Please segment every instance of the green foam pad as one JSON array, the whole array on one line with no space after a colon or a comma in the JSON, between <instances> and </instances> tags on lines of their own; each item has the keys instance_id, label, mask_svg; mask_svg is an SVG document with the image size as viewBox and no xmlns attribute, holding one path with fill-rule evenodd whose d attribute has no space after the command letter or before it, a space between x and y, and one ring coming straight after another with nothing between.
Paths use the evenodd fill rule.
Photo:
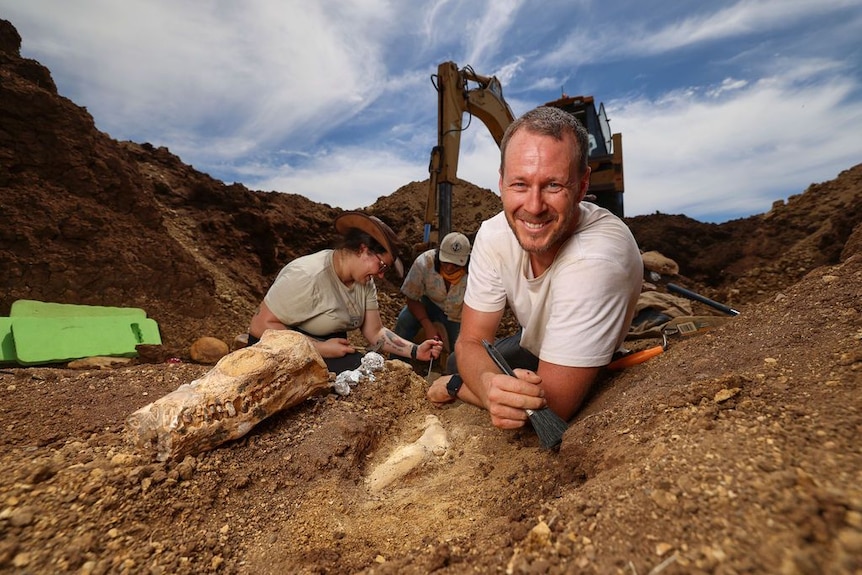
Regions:
<instances>
[{"instance_id":1,"label":"green foam pad","mask_svg":"<svg viewBox=\"0 0 862 575\"><path fill-rule=\"evenodd\" d=\"M123 316L146 317L145 311L140 308L83 305L73 304L65 304L32 300L17 300L11 304L10 317L72 317L85 316L89 317L100 316Z\"/></svg>"},{"instance_id":2,"label":"green foam pad","mask_svg":"<svg viewBox=\"0 0 862 575\"><path fill-rule=\"evenodd\" d=\"M11 328L17 362L23 365L53 363L93 356L114 356L133 357L137 355L136 344L160 345L161 341L157 323L150 318L129 316L106 316L96 317L76 316L72 317L11 317Z\"/></svg>"},{"instance_id":3,"label":"green foam pad","mask_svg":"<svg viewBox=\"0 0 862 575\"><path fill-rule=\"evenodd\" d=\"M13 362L17 360L17 356L12 331L12 319L7 317L0 317L0 363L9 362Z\"/></svg>"}]
</instances>

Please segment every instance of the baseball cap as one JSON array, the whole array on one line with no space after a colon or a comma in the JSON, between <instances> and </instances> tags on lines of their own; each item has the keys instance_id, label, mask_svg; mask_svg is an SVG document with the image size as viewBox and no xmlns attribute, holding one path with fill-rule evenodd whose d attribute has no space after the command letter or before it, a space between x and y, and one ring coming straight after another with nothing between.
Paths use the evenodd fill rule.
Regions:
<instances>
[{"instance_id":1,"label":"baseball cap","mask_svg":"<svg viewBox=\"0 0 862 575\"><path fill-rule=\"evenodd\" d=\"M467 237L463 234L456 232L451 232L444 237L440 246L439 256L441 262L451 263L461 266L466 266L471 250L471 244Z\"/></svg>"}]
</instances>

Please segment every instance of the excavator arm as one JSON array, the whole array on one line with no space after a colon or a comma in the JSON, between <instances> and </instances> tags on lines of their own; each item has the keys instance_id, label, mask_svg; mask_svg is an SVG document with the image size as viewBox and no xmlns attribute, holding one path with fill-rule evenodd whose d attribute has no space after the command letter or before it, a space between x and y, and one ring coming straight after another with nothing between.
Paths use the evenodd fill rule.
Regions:
<instances>
[{"instance_id":1,"label":"excavator arm","mask_svg":"<svg viewBox=\"0 0 862 575\"><path fill-rule=\"evenodd\" d=\"M429 167L429 190L424 223L424 242L431 242L430 233L436 211L438 215L438 238L442 238L451 231L451 204L452 188L456 179L460 146L461 132L468 127L473 116L479 118L485 125L499 146L506 129L514 120L514 115L503 97L501 84L496 77L476 74L469 66L459 69L453 61L439 64L437 74L431 78L438 93L438 144L432 149ZM467 125L464 124L464 113L468 114Z\"/></svg>"}]
</instances>

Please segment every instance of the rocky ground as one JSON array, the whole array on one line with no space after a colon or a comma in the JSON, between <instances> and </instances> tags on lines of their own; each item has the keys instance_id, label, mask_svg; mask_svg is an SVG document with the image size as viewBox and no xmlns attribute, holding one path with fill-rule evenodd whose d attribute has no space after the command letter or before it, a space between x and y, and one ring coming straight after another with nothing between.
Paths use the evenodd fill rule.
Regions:
<instances>
[{"instance_id":1,"label":"rocky ground","mask_svg":"<svg viewBox=\"0 0 862 575\"><path fill-rule=\"evenodd\" d=\"M161 464L130 444L125 420L135 410L214 369L190 360L189 347L201 335L229 341L242 330L278 269L291 258L326 247L334 238L331 221L341 210L294 195L230 187L196 171L162 147L113 140L96 129L88 112L58 94L47 69L19 54L20 39L10 23L0 21L0 238L0 316L18 299L144 308L159 324L164 345L126 366L72 370L66 363L26 368L13 363L0 366L0 445L0 573L591 573L631 575L691 573L862 574L862 397L862 164L779 202L768 213L721 224L705 224L680 215L655 214L626 219L643 250L656 250L680 263L680 272L654 281L659 292L671 280L742 311L721 327L687 339L672 339L664 354L622 372L605 374L556 451L541 450L532 430L496 431L482 411L458 403L436 410L425 401L424 367L391 360L373 381L362 382L347 396L319 395L264 420L244 437L197 455ZM378 199L368 210L393 225L408 245L420 243L427 182L416 181ZM464 182L455 189L453 227L471 234L500 205L497 195ZM403 302L395 283L381 282L382 315L390 325ZM374 478L406 452L412 457L406 472L382 487ZM426 430L442 430L429 447ZM696 314L718 313L694 303Z\"/></svg>"}]
</instances>

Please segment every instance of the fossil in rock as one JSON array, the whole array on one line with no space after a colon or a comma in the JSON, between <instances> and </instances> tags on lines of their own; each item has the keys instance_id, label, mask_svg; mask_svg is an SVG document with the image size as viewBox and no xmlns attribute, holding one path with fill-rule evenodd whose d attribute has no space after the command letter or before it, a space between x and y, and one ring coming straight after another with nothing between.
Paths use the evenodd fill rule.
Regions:
<instances>
[{"instance_id":1,"label":"fossil in rock","mask_svg":"<svg viewBox=\"0 0 862 575\"><path fill-rule=\"evenodd\" d=\"M157 460L180 459L187 455L194 455L243 436L264 419L279 411L293 406L314 395L327 392L330 388L329 373L323 359L303 334L287 330L267 330L257 344L234 351L225 356L204 376L188 384L184 384L172 392L134 412L126 419L126 434L139 450L150 452Z\"/></svg>"}]
</instances>

